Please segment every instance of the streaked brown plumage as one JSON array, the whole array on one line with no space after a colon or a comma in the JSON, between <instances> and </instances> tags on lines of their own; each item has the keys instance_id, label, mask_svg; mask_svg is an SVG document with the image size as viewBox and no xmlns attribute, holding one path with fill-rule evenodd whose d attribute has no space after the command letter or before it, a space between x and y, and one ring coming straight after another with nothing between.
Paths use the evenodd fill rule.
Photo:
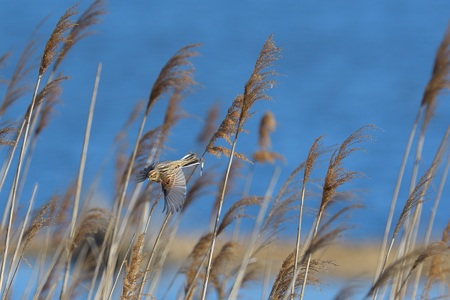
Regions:
<instances>
[{"instance_id":1,"label":"streaked brown plumage","mask_svg":"<svg viewBox=\"0 0 450 300\"><path fill-rule=\"evenodd\" d=\"M137 175L136 180L138 182L142 182L147 179L156 182L160 183L164 194L164 211L173 213L179 210L183 205L186 195L186 182L182 168L188 167L200 164L204 164L201 159L197 158L195 154L191 152L185 156L178 160L157 162L152 164L143 170Z\"/></svg>"}]
</instances>

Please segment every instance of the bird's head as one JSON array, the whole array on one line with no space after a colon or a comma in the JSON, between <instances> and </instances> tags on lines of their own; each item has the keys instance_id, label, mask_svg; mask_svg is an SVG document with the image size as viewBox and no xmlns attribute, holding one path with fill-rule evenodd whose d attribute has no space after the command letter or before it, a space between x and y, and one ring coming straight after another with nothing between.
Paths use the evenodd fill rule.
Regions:
<instances>
[{"instance_id":1,"label":"bird's head","mask_svg":"<svg viewBox=\"0 0 450 300\"><path fill-rule=\"evenodd\" d=\"M156 169L152 169L154 170L149 171L148 176L149 180L157 182L161 181L160 180L159 171Z\"/></svg>"}]
</instances>

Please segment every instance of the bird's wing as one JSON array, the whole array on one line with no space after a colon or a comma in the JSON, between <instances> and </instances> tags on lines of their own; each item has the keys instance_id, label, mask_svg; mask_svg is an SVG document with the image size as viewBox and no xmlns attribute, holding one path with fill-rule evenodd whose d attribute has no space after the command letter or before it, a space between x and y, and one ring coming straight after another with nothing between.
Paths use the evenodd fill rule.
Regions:
<instances>
[{"instance_id":1,"label":"bird's wing","mask_svg":"<svg viewBox=\"0 0 450 300\"><path fill-rule=\"evenodd\" d=\"M162 185L165 200L164 205L164 211L170 212L173 213L179 210L182 206L184 202L186 195L186 184L184 175L183 171L180 169L176 172L173 183L169 186Z\"/></svg>"}]
</instances>

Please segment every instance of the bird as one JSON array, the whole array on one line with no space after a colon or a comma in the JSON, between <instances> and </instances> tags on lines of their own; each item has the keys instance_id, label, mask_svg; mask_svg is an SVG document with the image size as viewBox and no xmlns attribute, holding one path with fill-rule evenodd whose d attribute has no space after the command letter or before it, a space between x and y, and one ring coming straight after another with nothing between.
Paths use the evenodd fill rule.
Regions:
<instances>
[{"instance_id":1,"label":"bird","mask_svg":"<svg viewBox=\"0 0 450 300\"><path fill-rule=\"evenodd\" d=\"M164 194L164 207L163 212L172 213L179 211L183 204L186 197L186 182L184 174L182 170L184 168L197 165L201 165L201 169L203 169L203 160L198 158L194 153L190 152L179 160L156 162L145 168L139 172L136 177L136 181L138 184L147 180L160 183Z\"/></svg>"}]
</instances>

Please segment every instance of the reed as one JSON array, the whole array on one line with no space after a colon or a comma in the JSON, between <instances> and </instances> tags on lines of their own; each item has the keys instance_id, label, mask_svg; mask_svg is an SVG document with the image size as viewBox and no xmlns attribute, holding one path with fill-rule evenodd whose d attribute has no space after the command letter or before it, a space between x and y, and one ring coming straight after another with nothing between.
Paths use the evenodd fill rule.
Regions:
<instances>
[{"instance_id":1,"label":"reed","mask_svg":"<svg viewBox=\"0 0 450 300\"><path fill-rule=\"evenodd\" d=\"M96 119L94 109L100 78L100 64L95 78L90 107L86 114L85 139L79 150L80 162L68 187L46 187L33 183L31 197L27 200L20 191L29 191L28 170L32 170L36 146L50 138L44 134L59 103L64 100L63 83L70 79L62 70L76 44L86 42L105 13L105 2L95 0L74 20L78 6L68 9L59 20L39 55L38 26L12 69L10 81L0 81L4 96L0 108L0 149L5 153L0 178L0 187L5 202L0 232L4 242L0 248L0 294L3 300L14 297L17 289L24 289L24 298L35 299L154 299L162 293L161 299L168 299L177 292L177 299L241 299L247 286L260 287L261 294L253 298L284 299L309 299L309 286L328 289L328 274L340 269L339 262L327 259L326 255L353 226L352 214L365 210L347 185L362 174L357 169L347 170L348 162L373 139L374 125L362 126L337 145L328 146L324 134L305 144L305 155L295 167L288 163L273 140L278 121L270 110L259 115L258 102L270 99L270 90L277 85L275 65L282 55L271 34L264 43L240 95L233 99L222 120L220 107L212 102L201 131L190 135L206 167L205 172L185 174L187 189L182 209L161 216L158 203L163 194L160 187L150 182L138 183L132 180L142 169L166 156L169 139L176 140L179 121L190 116L182 110L197 85L192 59L198 55L198 43L182 47L164 63L150 88L147 101L130 108L124 101L124 111L129 110L129 117L117 135L93 181L85 182L84 177L88 160L91 128ZM430 80L426 86L405 150L386 223L384 239L375 244L379 258L372 282L363 279L344 285L334 299L347 299L359 295L363 298L416 299L419 295L424 299L450 296L450 266L447 259L450 252L450 222L445 229L436 228L436 216L448 213L439 209L449 167L448 129L439 148L430 150L424 147L428 127L442 91L449 88L450 29L448 29L437 52ZM111 179L115 186L111 189L112 200L107 208L99 208L92 200L101 179ZM407 166L411 166L409 192L401 208L396 207ZM27 96L31 98L20 119L9 121L11 107ZM160 123L147 124L158 101L167 106ZM60 190L39 207L38 187ZM183 245L184 237L178 232L187 223L198 230L189 237L190 243ZM427 225L420 219L426 199L434 199ZM25 287L20 287L18 279L26 273L25 264L29 265L32 274ZM239 149L239 145L248 139L255 142L253 154ZM8 68L13 53L0 54L0 68ZM203 220L197 220L190 215L199 206L208 213ZM257 132L247 130L249 119L260 116ZM427 166L418 163L433 150L435 159ZM259 168L269 168L273 176L264 179ZM104 172L104 166L115 163L115 173ZM254 181L266 182L262 190L254 189ZM408 155L413 146L417 149L412 162ZM34 88L28 83L34 72L36 78ZM9 175L12 184L9 190L4 187ZM433 233L442 231L441 237L436 240ZM251 232L244 230L243 224L250 225ZM171 279L166 287L161 278ZM14 175L9 169L17 163ZM33 61L37 55L40 61L37 66ZM290 174L283 179L282 169Z\"/></svg>"}]
</instances>

